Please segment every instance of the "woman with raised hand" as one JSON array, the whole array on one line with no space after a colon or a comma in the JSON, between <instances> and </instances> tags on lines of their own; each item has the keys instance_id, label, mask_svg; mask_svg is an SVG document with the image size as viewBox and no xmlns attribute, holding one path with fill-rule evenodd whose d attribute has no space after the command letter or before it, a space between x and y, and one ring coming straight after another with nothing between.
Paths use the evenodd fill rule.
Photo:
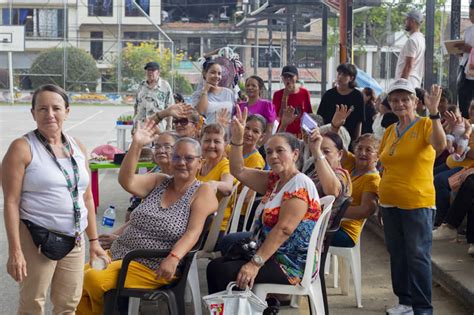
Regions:
<instances>
[{"instance_id":1,"label":"woman with raised hand","mask_svg":"<svg viewBox=\"0 0 474 315\"><path fill-rule=\"evenodd\" d=\"M126 191L145 199L131 214L130 220L122 229L118 238L112 244L109 253L112 262L102 270L93 269L88 263L85 267L84 286L81 302L78 307L78 314L103 314L104 293L115 287L123 259L128 252L137 249L169 249L170 253L165 259L138 259L129 265L125 287L140 288L156 288L171 283L179 276L180 261L194 246L202 232L206 218L218 208L214 190L210 185L197 180L196 175L201 165L201 150L199 142L191 138L182 138L177 141L173 149L171 168L171 175L159 173L135 174L135 170L142 148L150 144L156 136L156 127L154 121L145 121L144 126L138 125L129 150L122 164L119 174L119 182Z\"/></svg>"},{"instance_id":2,"label":"woman with raised hand","mask_svg":"<svg viewBox=\"0 0 474 315\"><path fill-rule=\"evenodd\" d=\"M13 141L3 159L3 183L5 224L8 241L8 253L7 272L20 286L18 314L44 314L46 298L50 287L54 314L74 313L81 296L83 272L86 245L84 241L86 233L90 243L89 252L90 260L106 254L100 246L97 237L95 209L91 191L86 148L77 140L63 132L63 125L70 112L69 100L65 91L58 86L48 84L40 87L33 93L31 113L36 123L36 129Z\"/></svg>"},{"instance_id":3,"label":"woman with raised hand","mask_svg":"<svg viewBox=\"0 0 474 315\"><path fill-rule=\"evenodd\" d=\"M202 125L202 118L200 114L194 109L189 111L187 116L183 117L173 118L173 127L177 134L181 137L190 137L195 139L199 139L200 132Z\"/></svg>"},{"instance_id":4,"label":"woman with raised hand","mask_svg":"<svg viewBox=\"0 0 474 315\"><path fill-rule=\"evenodd\" d=\"M399 122L388 127L384 134L379 151L383 172L379 187L380 207L383 220L386 246L390 255L393 292L398 296L398 304L387 310L388 315L413 312L417 314L433 314L433 308L431 303L432 283L431 257L433 220L435 208L435 190L433 182L433 167L437 151L441 152L446 146L446 137L440 121L441 116L438 109L442 89L434 84L430 95L425 95L425 104L430 113L429 117L419 117L415 115L416 103L415 89L407 79L398 79L390 87L388 93L388 101Z\"/></svg>"},{"instance_id":5,"label":"woman with raised hand","mask_svg":"<svg viewBox=\"0 0 474 315\"><path fill-rule=\"evenodd\" d=\"M244 131L244 126L247 116L247 108L242 115L239 108L232 122L232 137L230 155L232 174L245 185L265 196L261 203L263 211L259 215L257 226L259 241L259 245L255 254L250 261L244 260L227 261L223 258L218 258L212 261L207 268L207 275L209 294L225 289L229 281L236 281L239 288L252 287L254 283L263 283L296 284L300 282L303 275L306 259L306 253L311 233L321 213L318 194L312 181L305 175L299 172L297 165L300 157L300 141L287 132L271 136L266 145L267 161L273 171L267 171L248 168L244 166L242 146Z\"/></svg>"},{"instance_id":6,"label":"woman with raised hand","mask_svg":"<svg viewBox=\"0 0 474 315\"><path fill-rule=\"evenodd\" d=\"M236 98L234 92L230 89L217 85L222 78L222 67L217 62L211 61L206 61L203 66L203 75L204 83L201 89L196 91L192 96L192 104L201 115L205 116L207 124L217 123L217 114L222 110L228 111L227 112L228 119L230 119L234 107L236 103Z\"/></svg>"}]
</instances>

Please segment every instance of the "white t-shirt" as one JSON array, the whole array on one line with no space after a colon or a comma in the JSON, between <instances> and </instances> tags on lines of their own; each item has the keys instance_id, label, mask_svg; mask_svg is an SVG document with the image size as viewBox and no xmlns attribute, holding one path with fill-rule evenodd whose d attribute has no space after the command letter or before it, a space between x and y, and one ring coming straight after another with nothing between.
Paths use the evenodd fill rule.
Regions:
<instances>
[{"instance_id":1,"label":"white t-shirt","mask_svg":"<svg viewBox=\"0 0 474 315\"><path fill-rule=\"evenodd\" d=\"M230 120L236 101L234 92L230 89L223 87L219 93L215 94L211 92L208 92L208 106L206 111L204 114L206 117L206 124L217 123L217 115L220 110L224 108L228 109L229 115ZM192 104L195 108L199 102L201 90L197 90L192 96Z\"/></svg>"},{"instance_id":2,"label":"white t-shirt","mask_svg":"<svg viewBox=\"0 0 474 315\"><path fill-rule=\"evenodd\" d=\"M474 47L474 24L473 24L467 28L466 29L464 33L464 39L465 43L471 45L469 46ZM461 59L461 64L465 65L469 57L469 53L464 52L463 56ZM466 79L473 80L474 80L474 77L467 75L469 74L468 69L469 71L468 66L465 67Z\"/></svg>"},{"instance_id":3,"label":"white t-shirt","mask_svg":"<svg viewBox=\"0 0 474 315\"><path fill-rule=\"evenodd\" d=\"M396 68L395 79L401 78L402 71L405 66L406 62L406 57L413 57L414 59L413 67L407 79L416 87L421 87L421 83L424 75L424 58L426 45L425 44L425 39L424 35L420 32L415 32L410 36L400 52L398 59Z\"/></svg>"}]
</instances>

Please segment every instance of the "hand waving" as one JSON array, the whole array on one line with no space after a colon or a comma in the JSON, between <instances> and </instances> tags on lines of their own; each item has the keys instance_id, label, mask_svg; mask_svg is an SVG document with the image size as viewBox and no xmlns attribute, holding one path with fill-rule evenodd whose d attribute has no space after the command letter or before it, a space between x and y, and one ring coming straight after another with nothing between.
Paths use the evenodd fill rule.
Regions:
<instances>
[{"instance_id":1,"label":"hand waving","mask_svg":"<svg viewBox=\"0 0 474 315\"><path fill-rule=\"evenodd\" d=\"M154 121L149 119L145 119L144 123L138 122L132 139L132 141L142 146L148 145L154 141L159 132L159 128L158 127Z\"/></svg>"},{"instance_id":2,"label":"hand waving","mask_svg":"<svg viewBox=\"0 0 474 315\"><path fill-rule=\"evenodd\" d=\"M424 100L425 105L428 109L431 115L432 114L433 115L437 113L442 91L442 89L439 85L433 84L431 88L431 94L425 93Z\"/></svg>"},{"instance_id":3,"label":"hand waving","mask_svg":"<svg viewBox=\"0 0 474 315\"><path fill-rule=\"evenodd\" d=\"M216 121L217 119L217 123L224 127L226 129L229 125L230 121L229 119L230 113L228 109L226 108L222 108L222 109L218 111Z\"/></svg>"},{"instance_id":4,"label":"hand waving","mask_svg":"<svg viewBox=\"0 0 474 315\"><path fill-rule=\"evenodd\" d=\"M291 106L286 106L283 110L282 116L281 119L281 125L283 126L287 126L291 124L298 116L295 112L295 108Z\"/></svg>"},{"instance_id":5,"label":"hand waving","mask_svg":"<svg viewBox=\"0 0 474 315\"><path fill-rule=\"evenodd\" d=\"M353 106L349 107L346 105L340 104L342 105L336 105L336 110L334 114L331 122L334 127L339 128L343 126L348 116L353 112L354 108Z\"/></svg>"}]
</instances>

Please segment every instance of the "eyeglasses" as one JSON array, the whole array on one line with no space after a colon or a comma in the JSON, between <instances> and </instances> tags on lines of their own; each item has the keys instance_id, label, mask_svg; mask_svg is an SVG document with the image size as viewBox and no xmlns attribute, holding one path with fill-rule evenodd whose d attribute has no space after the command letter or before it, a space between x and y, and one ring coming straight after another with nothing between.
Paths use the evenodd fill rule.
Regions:
<instances>
[{"instance_id":1,"label":"eyeglasses","mask_svg":"<svg viewBox=\"0 0 474 315\"><path fill-rule=\"evenodd\" d=\"M163 150L168 152L172 150L173 148L173 146L168 144L163 144L165 145L159 144L155 144L153 147L155 151Z\"/></svg>"},{"instance_id":2,"label":"eyeglasses","mask_svg":"<svg viewBox=\"0 0 474 315\"><path fill-rule=\"evenodd\" d=\"M188 155L184 156L174 155L172 157L172 162L177 164L183 160L184 160L186 164L190 164L196 159L202 158L199 156Z\"/></svg>"},{"instance_id":3,"label":"eyeglasses","mask_svg":"<svg viewBox=\"0 0 474 315\"><path fill-rule=\"evenodd\" d=\"M186 118L182 118L184 119L175 119L173 120L173 124L178 125L178 124L182 126L186 126L190 121Z\"/></svg>"}]
</instances>

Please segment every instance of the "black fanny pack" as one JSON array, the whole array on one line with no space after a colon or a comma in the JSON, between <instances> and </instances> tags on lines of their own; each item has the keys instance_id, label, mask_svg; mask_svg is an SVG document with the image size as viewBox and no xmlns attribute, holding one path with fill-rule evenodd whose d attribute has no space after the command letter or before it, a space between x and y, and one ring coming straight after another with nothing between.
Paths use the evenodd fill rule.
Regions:
<instances>
[{"instance_id":1,"label":"black fanny pack","mask_svg":"<svg viewBox=\"0 0 474 315\"><path fill-rule=\"evenodd\" d=\"M51 260L59 260L65 257L75 246L75 237L62 234L50 231L47 229L31 222L27 220L22 220L30 232L34 243L38 248L41 253Z\"/></svg>"},{"instance_id":2,"label":"black fanny pack","mask_svg":"<svg viewBox=\"0 0 474 315\"><path fill-rule=\"evenodd\" d=\"M247 237L236 242L231 245L225 253L223 253L224 259L225 261L229 261L242 260L250 261L255 254L258 248L258 242L251 237Z\"/></svg>"}]
</instances>

